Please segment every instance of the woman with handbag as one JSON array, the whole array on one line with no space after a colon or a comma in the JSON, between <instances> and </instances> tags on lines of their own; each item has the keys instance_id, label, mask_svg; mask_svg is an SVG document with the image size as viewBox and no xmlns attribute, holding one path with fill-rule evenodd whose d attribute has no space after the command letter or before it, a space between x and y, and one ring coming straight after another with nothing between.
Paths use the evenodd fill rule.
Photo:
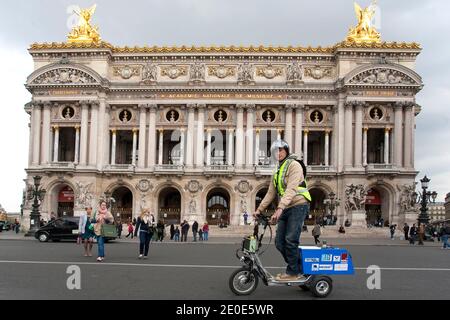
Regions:
<instances>
[{"instance_id":1,"label":"woman with handbag","mask_svg":"<svg viewBox=\"0 0 450 320\"><path fill-rule=\"evenodd\" d=\"M114 219L112 215L108 210L106 201L102 200L99 207L98 212L94 216L93 222L95 223L94 230L97 239L98 249L98 256L97 261L102 262L105 256L104 245L105 240L103 235L102 228L104 224L112 223Z\"/></svg>"},{"instance_id":2,"label":"woman with handbag","mask_svg":"<svg viewBox=\"0 0 450 320\"><path fill-rule=\"evenodd\" d=\"M149 250L150 241L152 238L155 231L155 220L153 215L151 215L147 209L144 209L141 214L137 220L135 232L136 237L139 232L139 238L140 242L139 249L139 259L147 259Z\"/></svg>"}]
</instances>

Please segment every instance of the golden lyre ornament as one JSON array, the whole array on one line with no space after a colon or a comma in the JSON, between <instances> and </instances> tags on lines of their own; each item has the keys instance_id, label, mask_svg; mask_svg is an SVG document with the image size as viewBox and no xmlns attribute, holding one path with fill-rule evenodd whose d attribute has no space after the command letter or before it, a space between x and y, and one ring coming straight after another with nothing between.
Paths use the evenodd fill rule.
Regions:
<instances>
[{"instance_id":1,"label":"golden lyre ornament","mask_svg":"<svg viewBox=\"0 0 450 320\"><path fill-rule=\"evenodd\" d=\"M366 43L381 43L381 38L380 34L372 25L372 20L375 14L376 1L373 1L371 5L363 10L357 3L354 3L355 10L358 20L358 24L355 28L350 28L346 41L355 43L359 44Z\"/></svg>"},{"instance_id":2,"label":"golden lyre ornament","mask_svg":"<svg viewBox=\"0 0 450 320\"><path fill-rule=\"evenodd\" d=\"M89 23L96 9L96 5L94 5L90 8L86 9L82 9L79 11L74 11L79 17L78 25L74 28L68 36L68 42L71 43L88 43L88 44L92 43L96 44L100 42L101 40L98 29L98 27L94 27Z\"/></svg>"}]
</instances>

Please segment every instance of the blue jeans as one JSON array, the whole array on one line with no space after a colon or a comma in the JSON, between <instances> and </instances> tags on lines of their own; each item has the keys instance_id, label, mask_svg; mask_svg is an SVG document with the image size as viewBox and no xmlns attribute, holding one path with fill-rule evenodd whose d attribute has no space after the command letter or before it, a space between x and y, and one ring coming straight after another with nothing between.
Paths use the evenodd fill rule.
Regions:
<instances>
[{"instance_id":1,"label":"blue jeans","mask_svg":"<svg viewBox=\"0 0 450 320\"><path fill-rule=\"evenodd\" d=\"M100 257L104 258L105 256L104 250L104 246L105 242L104 241L104 237L100 236L97 238L98 250L98 257Z\"/></svg>"},{"instance_id":2,"label":"blue jeans","mask_svg":"<svg viewBox=\"0 0 450 320\"><path fill-rule=\"evenodd\" d=\"M153 235L153 233L146 232L144 231L140 231L139 235L140 241L139 253L142 255L142 254L147 257L148 256L150 241Z\"/></svg>"},{"instance_id":3,"label":"blue jeans","mask_svg":"<svg viewBox=\"0 0 450 320\"><path fill-rule=\"evenodd\" d=\"M443 244L443 248L450 248L450 244L448 243L449 235L444 235L441 237Z\"/></svg>"},{"instance_id":4,"label":"blue jeans","mask_svg":"<svg viewBox=\"0 0 450 320\"><path fill-rule=\"evenodd\" d=\"M204 230L203 235L203 239L204 241L208 241L208 233L210 233L206 231L206 233Z\"/></svg>"},{"instance_id":5,"label":"blue jeans","mask_svg":"<svg viewBox=\"0 0 450 320\"><path fill-rule=\"evenodd\" d=\"M305 204L289 208L284 210L279 220L278 220L276 237L275 242L276 247L281 254L288 265L286 269L286 274L291 275L297 275L302 273L302 266L301 259L298 247L300 242L300 236L304 221L309 211L309 204Z\"/></svg>"},{"instance_id":6,"label":"blue jeans","mask_svg":"<svg viewBox=\"0 0 450 320\"><path fill-rule=\"evenodd\" d=\"M175 242L179 242L180 238L179 234L175 234L174 236L174 240Z\"/></svg>"}]
</instances>

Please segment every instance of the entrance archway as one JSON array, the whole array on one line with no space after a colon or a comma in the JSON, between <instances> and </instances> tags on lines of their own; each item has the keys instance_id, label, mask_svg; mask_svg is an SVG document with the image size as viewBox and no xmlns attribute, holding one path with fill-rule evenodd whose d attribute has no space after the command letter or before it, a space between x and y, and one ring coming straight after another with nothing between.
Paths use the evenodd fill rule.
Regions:
<instances>
[{"instance_id":1,"label":"entrance archway","mask_svg":"<svg viewBox=\"0 0 450 320\"><path fill-rule=\"evenodd\" d=\"M57 193L57 216L60 217L73 217L74 213L74 193L73 189L69 186L67 185L63 185L59 190Z\"/></svg>"},{"instance_id":2,"label":"entrance archway","mask_svg":"<svg viewBox=\"0 0 450 320\"><path fill-rule=\"evenodd\" d=\"M158 201L158 217L155 217L156 220L162 219L165 224L180 224L181 220L181 194L176 188L170 187L162 190L159 196Z\"/></svg>"},{"instance_id":3,"label":"entrance archway","mask_svg":"<svg viewBox=\"0 0 450 320\"><path fill-rule=\"evenodd\" d=\"M257 192L255 200L255 209L257 209L260 205L261 203L268 191L268 188L264 188ZM269 216L270 216L275 212L277 204L275 199L266 209L263 213L264 215Z\"/></svg>"},{"instance_id":4,"label":"entrance archway","mask_svg":"<svg viewBox=\"0 0 450 320\"><path fill-rule=\"evenodd\" d=\"M305 220L305 225L313 225L316 221L320 223L326 219L326 207L324 201L326 198L326 193L321 189L317 188L313 188L309 190L312 200L310 204L310 211L309 215Z\"/></svg>"},{"instance_id":5,"label":"entrance archway","mask_svg":"<svg viewBox=\"0 0 450 320\"><path fill-rule=\"evenodd\" d=\"M228 192L223 189L217 188L210 191L207 196L207 212L206 219L209 225L219 225L223 224L228 225L230 224L230 197Z\"/></svg>"},{"instance_id":6,"label":"entrance archway","mask_svg":"<svg viewBox=\"0 0 450 320\"><path fill-rule=\"evenodd\" d=\"M133 206L133 196L131 190L126 187L119 187L112 193L112 197L115 201L112 206L111 211L115 219L119 218L122 223L128 222L132 220Z\"/></svg>"},{"instance_id":7,"label":"entrance archway","mask_svg":"<svg viewBox=\"0 0 450 320\"><path fill-rule=\"evenodd\" d=\"M386 190L375 188L370 188L368 192L366 199L365 207L366 215L366 220L368 225L385 227L383 226L389 225L389 212L388 195Z\"/></svg>"}]
</instances>

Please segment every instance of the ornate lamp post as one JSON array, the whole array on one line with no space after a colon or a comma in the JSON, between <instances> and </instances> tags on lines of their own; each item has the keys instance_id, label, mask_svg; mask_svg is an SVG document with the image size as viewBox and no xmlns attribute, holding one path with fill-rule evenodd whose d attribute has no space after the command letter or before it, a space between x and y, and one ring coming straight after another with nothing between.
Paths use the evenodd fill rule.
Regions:
<instances>
[{"instance_id":1,"label":"ornate lamp post","mask_svg":"<svg viewBox=\"0 0 450 320\"><path fill-rule=\"evenodd\" d=\"M336 194L333 192L331 192L328 196L328 198L324 200L324 204L329 208L331 218L331 222L333 222L333 212L340 204L340 200L336 198Z\"/></svg>"},{"instance_id":2,"label":"ornate lamp post","mask_svg":"<svg viewBox=\"0 0 450 320\"><path fill-rule=\"evenodd\" d=\"M28 200L34 200L32 207L32 211L30 217L30 228L26 236L34 236L35 232L39 229L40 223L40 210L39 212L40 203L44 198L46 191L45 189L40 188L40 183L42 176L34 176L34 188L30 189L28 193Z\"/></svg>"},{"instance_id":3,"label":"ornate lamp post","mask_svg":"<svg viewBox=\"0 0 450 320\"><path fill-rule=\"evenodd\" d=\"M434 203L437 196L437 192L435 191L427 191L429 185L430 179L425 176L424 178L420 180L422 189L422 194L419 194L415 191L413 195L416 203L421 205L420 209L420 213L418 218L419 226L422 222L424 224L428 224L430 219L428 213L428 211L427 204L432 201Z\"/></svg>"}]
</instances>

